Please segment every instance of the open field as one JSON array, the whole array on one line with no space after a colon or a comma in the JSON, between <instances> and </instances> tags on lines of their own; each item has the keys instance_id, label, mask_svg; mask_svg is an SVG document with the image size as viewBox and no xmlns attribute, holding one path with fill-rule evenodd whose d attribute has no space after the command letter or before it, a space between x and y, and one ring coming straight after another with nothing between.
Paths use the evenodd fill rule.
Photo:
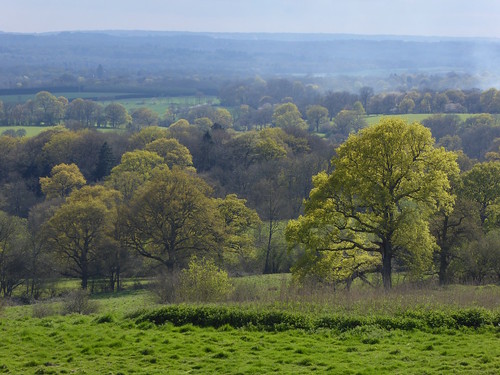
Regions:
<instances>
[{"instance_id":1,"label":"open field","mask_svg":"<svg viewBox=\"0 0 500 375\"><path fill-rule=\"evenodd\" d=\"M12 130L16 131L22 129L26 130L26 136L29 137L33 137L38 135L42 132L51 128L53 127L49 126L1 126L0 129L0 134L7 130Z\"/></svg>"},{"instance_id":2,"label":"open field","mask_svg":"<svg viewBox=\"0 0 500 375\"><path fill-rule=\"evenodd\" d=\"M19 374L141 374L222 373L229 374L296 373L388 374L393 373L418 374L497 374L500 370L500 332L493 330L478 330L468 329L438 333L415 331L385 330L372 326L340 333L329 330L314 331L292 330L281 332L264 332L248 329L234 329L228 326L220 328L201 328L190 325L175 327L171 324L156 326L146 324L136 325L133 320L104 315L88 316L71 315L41 318L5 319L1 321L2 339L0 343L0 372Z\"/></svg>"},{"instance_id":3,"label":"open field","mask_svg":"<svg viewBox=\"0 0 500 375\"><path fill-rule=\"evenodd\" d=\"M52 92L57 97L63 96L70 100L78 98L86 99L90 98L99 100L99 98L107 98L119 96L127 95L127 93L114 92L82 92L75 91L71 92ZM6 103L23 103L30 99L34 99L36 94L22 94L18 95L0 95L0 100Z\"/></svg>"},{"instance_id":4,"label":"open field","mask_svg":"<svg viewBox=\"0 0 500 375\"><path fill-rule=\"evenodd\" d=\"M216 97L208 96L199 97L191 96L187 96L183 97L166 97L146 98L124 99L119 99L115 101L123 105L131 113L133 109L141 107L146 107L156 112L161 116L165 115L165 111L173 106L182 107L189 107L197 105L212 104L218 104L219 102ZM111 103L113 101L100 101L99 103L105 106Z\"/></svg>"},{"instance_id":5,"label":"open field","mask_svg":"<svg viewBox=\"0 0 500 375\"><path fill-rule=\"evenodd\" d=\"M405 119L408 123L417 122L421 122L427 118L433 116L433 114L396 114L394 115L369 115L365 117L365 119L368 125L371 125L379 122L381 118L386 117L397 117ZM479 115L477 114L465 114L457 114L461 119L463 121L470 117ZM496 118L496 123L499 124L500 118L498 115L492 115Z\"/></svg>"},{"instance_id":6,"label":"open field","mask_svg":"<svg viewBox=\"0 0 500 375\"><path fill-rule=\"evenodd\" d=\"M51 129L54 126L0 126L0 134L7 130L11 129L15 131L22 129L26 130L26 137L33 137L38 135L44 131ZM97 128L97 131L104 132L116 132L123 131L124 129L102 128Z\"/></svg>"},{"instance_id":7,"label":"open field","mask_svg":"<svg viewBox=\"0 0 500 375\"><path fill-rule=\"evenodd\" d=\"M212 104L218 104L219 100L214 96L186 96L164 97L123 98L126 96L135 94L108 92L63 92L59 93L53 93L56 97L63 96L70 100L78 98L87 99L91 99L105 106L113 102L118 102L125 106L130 113L134 108L147 107L153 110L162 116L168 108L173 106L182 107L189 107L197 105ZM0 101L7 103L24 103L30 99L34 99L35 94L24 94L20 95L0 95Z\"/></svg>"},{"instance_id":8,"label":"open field","mask_svg":"<svg viewBox=\"0 0 500 375\"><path fill-rule=\"evenodd\" d=\"M0 316L0 373L26 374L165 374L200 373L245 374L279 373L406 374L496 374L500 373L500 328L490 323L471 328L466 319L458 326L446 324L447 310L452 317L461 311L476 319L475 312L500 318L500 286L479 287L455 286L445 289L409 290L399 289L386 293L377 290L358 288L349 293L345 291L315 293L291 289L288 276L268 275L234 280L244 289L256 288L255 294L233 296L233 301L217 305L166 305L172 311L212 311L212 318L220 311L242 312L259 319L271 316L273 325L266 327L251 324L236 328L228 323L200 326L204 322L153 324L146 316L165 310L155 302L154 294L146 290L127 290L117 294L96 295L90 300L99 307L96 313L89 315L72 314L62 315L64 299L31 305L5 307ZM303 318L312 321L318 317L330 317L328 328L294 328L290 321L276 321L277 316ZM387 328L387 322L397 317L397 311L415 315L416 323L425 318L427 322L419 328ZM349 326L333 328L337 322L348 322ZM359 320L363 315L374 320ZM186 314L182 319L195 319ZM473 310L481 306L487 309Z\"/></svg>"}]
</instances>

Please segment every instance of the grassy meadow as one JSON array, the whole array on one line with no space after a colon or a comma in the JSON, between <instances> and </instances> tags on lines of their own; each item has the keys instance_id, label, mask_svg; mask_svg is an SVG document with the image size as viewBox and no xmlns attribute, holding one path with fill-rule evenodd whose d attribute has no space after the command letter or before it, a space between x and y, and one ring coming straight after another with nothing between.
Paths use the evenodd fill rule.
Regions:
<instances>
[{"instance_id":1,"label":"grassy meadow","mask_svg":"<svg viewBox=\"0 0 500 375\"><path fill-rule=\"evenodd\" d=\"M234 279L235 286L232 295L224 303L203 305L195 304L159 305L155 294L147 289L130 289L114 294L99 294L92 296L88 302L93 308L90 314L69 313L65 310L69 297L59 297L36 304L4 306L0 314L0 373L23 374L180 374L190 373L253 374L277 373L408 374L500 374L500 286L455 286L447 288L421 288L401 286L389 292L358 286L350 291L292 287L287 275L266 275ZM151 317L166 316L165 311L181 313L180 320L154 321ZM403 326L390 326L390 322L402 322ZM244 323L243 315L256 323ZM228 312L240 319L232 321Z\"/></svg>"},{"instance_id":2,"label":"grassy meadow","mask_svg":"<svg viewBox=\"0 0 500 375\"><path fill-rule=\"evenodd\" d=\"M42 132L46 130L48 130L52 128L52 126L1 126L0 129L0 134L7 130L12 130L16 131L22 129L26 130L26 137L33 137L38 135Z\"/></svg>"},{"instance_id":3,"label":"grassy meadow","mask_svg":"<svg viewBox=\"0 0 500 375\"><path fill-rule=\"evenodd\" d=\"M115 100L124 106L130 114L135 108L146 107L163 116L166 110L172 107L189 107L197 105L212 104L218 104L219 102L216 97L208 96L199 97L193 96L184 96L180 97L163 97L147 98L125 99ZM113 101L100 101L99 103L104 106L109 104Z\"/></svg>"},{"instance_id":4,"label":"grassy meadow","mask_svg":"<svg viewBox=\"0 0 500 375\"><path fill-rule=\"evenodd\" d=\"M127 93L113 92L86 92L73 91L69 92L53 92L52 94L58 97L62 96L68 99L68 100L72 100L77 98L98 100L101 98L106 98L119 96L123 95L127 95ZM0 100L5 103L24 103L30 99L34 99L36 94L32 94L6 95L0 95Z\"/></svg>"},{"instance_id":5,"label":"grassy meadow","mask_svg":"<svg viewBox=\"0 0 500 375\"><path fill-rule=\"evenodd\" d=\"M372 125L378 123L382 117L396 117L401 118L410 123L417 122L422 123L422 121L434 115L435 114L399 114L395 115L366 115L365 119L368 125ZM467 114L461 113L457 114L463 122L470 117L476 116L479 114ZM500 115L491 115L495 118L497 126L500 122Z\"/></svg>"}]
</instances>

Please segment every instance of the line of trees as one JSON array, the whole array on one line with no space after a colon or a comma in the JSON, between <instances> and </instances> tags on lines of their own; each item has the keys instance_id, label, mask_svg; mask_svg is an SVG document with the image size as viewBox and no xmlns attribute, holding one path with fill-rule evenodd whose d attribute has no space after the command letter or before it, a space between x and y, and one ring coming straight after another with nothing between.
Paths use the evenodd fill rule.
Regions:
<instances>
[{"instance_id":1,"label":"line of trees","mask_svg":"<svg viewBox=\"0 0 500 375\"><path fill-rule=\"evenodd\" d=\"M388 120L352 135L359 128L356 121L339 131L341 110L331 126L344 137L351 135L336 151L333 160L335 137L320 138L307 130L329 121L329 112L321 106L310 106L305 117L296 104L288 101L270 107L266 121L255 127L250 119L245 132L234 132L241 118L222 108L199 106L186 111L186 118L174 122L167 128L146 125L126 133L98 133L93 128L76 131L57 126L33 138L0 136L0 210L0 290L7 296L24 284L27 294L37 298L45 280L61 275L81 278L82 288L104 279L107 289L119 288L122 276L150 275L160 269L170 271L185 267L191 255L207 256L234 273L286 272L291 269L299 279L349 284L357 277L369 282L368 273L381 272L384 287L390 287L392 270L403 271L412 278L419 279L435 274L443 284L456 281L481 283L498 280L498 205L500 201L500 154L494 118L490 115L478 115L464 121L453 115L432 116L422 125L408 125L398 120ZM364 108L359 100L347 114L361 118ZM479 163L462 151L475 156L467 147L469 143L476 145ZM301 217L287 226L288 246L284 234L286 222ZM440 141L435 146L430 130ZM484 143L474 142L474 134Z\"/></svg>"},{"instance_id":2,"label":"line of trees","mask_svg":"<svg viewBox=\"0 0 500 375\"><path fill-rule=\"evenodd\" d=\"M233 107L247 105L255 109L267 104L271 105L288 101L293 101L304 114L307 107L313 105L320 105L326 108L332 118L345 109L353 109L355 103L359 101L368 114L449 113L500 113L500 93L494 88L483 91L478 89L448 89L441 91L432 90L402 89L385 92L376 92L372 87L366 86L361 87L357 93L346 91L330 91L323 93L315 84L305 84L299 81L290 81L286 79L271 79L266 82L261 79L256 80L235 83L231 83L221 89L219 96L223 105Z\"/></svg>"},{"instance_id":3,"label":"line of trees","mask_svg":"<svg viewBox=\"0 0 500 375\"><path fill-rule=\"evenodd\" d=\"M357 94L344 91L322 93L317 86L296 81L292 82L285 79L273 79L266 81L259 79L255 81L229 85L221 89L220 96L222 105L232 108L235 126L239 131L268 124L273 106L290 102L296 105L303 118L312 119L309 123L311 130L319 131L324 119L332 120L344 111L353 111L365 114L397 114L420 113L426 114L455 113L486 113L495 114L500 113L500 92L494 88L484 91L474 89L470 90L450 89L443 91L408 91L375 93L372 87L362 87ZM128 125L136 128L155 125L168 126L179 118L185 118L192 122L196 119L207 118L213 123L228 124L227 114L215 113L211 106L203 106L189 110L172 108L160 117L157 113L146 107L137 108L130 113L120 103L111 103L104 107L99 102L78 98L71 101L64 97L57 97L46 91L41 91L33 98L24 103L10 104L0 103L0 123L4 125L54 125L65 121L68 127L77 128L108 126L113 128Z\"/></svg>"}]
</instances>

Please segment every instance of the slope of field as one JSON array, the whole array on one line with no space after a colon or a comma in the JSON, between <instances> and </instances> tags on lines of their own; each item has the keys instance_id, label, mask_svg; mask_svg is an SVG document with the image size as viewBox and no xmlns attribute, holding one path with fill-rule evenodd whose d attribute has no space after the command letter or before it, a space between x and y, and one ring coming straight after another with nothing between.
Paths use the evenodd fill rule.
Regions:
<instances>
[{"instance_id":1,"label":"slope of field","mask_svg":"<svg viewBox=\"0 0 500 375\"><path fill-rule=\"evenodd\" d=\"M191 325L176 327L168 324L160 327L149 325L136 325L130 320L115 320L109 315L88 316L71 315L62 317L4 319L1 323L2 335L0 355L0 371L9 373L54 374L148 374L215 373L224 374L301 373L384 374L396 373L415 374L497 374L500 370L500 347L498 343L499 333L491 330L466 330L431 333L416 331L411 332L395 330L388 331L375 327L368 327L339 334L329 330L314 332L295 330L280 332L262 332L249 329L233 329L227 326L220 329L195 327Z\"/></svg>"},{"instance_id":2,"label":"slope of field","mask_svg":"<svg viewBox=\"0 0 500 375\"><path fill-rule=\"evenodd\" d=\"M366 324L348 329L296 329L292 328L265 330L251 324L239 329L226 324L219 327L200 327L189 324L175 326L170 323L158 325L140 318L144 311L159 311L152 294L144 290L130 291L94 297L91 301L99 305L99 311L91 315L61 315L65 301L58 300L34 305L5 307L0 318L0 373L23 374L157 374L211 373L228 374L297 373L388 374L498 374L500 370L500 328L489 324L477 328L459 327L440 327L420 329L386 329L377 324ZM324 299L320 302L306 302L296 293L294 299L287 302L292 295L286 296L283 278L266 278L268 292L275 296L274 304L265 306L261 302L239 305L244 309L266 312L276 308L291 312L299 310L304 314L327 313L332 310L343 311L345 319L350 317L348 310L358 303L364 303L361 311L370 314L370 304L375 313L388 314L387 309L416 309L415 300L427 301L427 316L432 318L434 309L442 312L443 306L434 306L432 301L441 299L448 303L470 306L491 306L490 310L478 310L498 315L498 287L464 287L433 291L417 290L407 293L384 293L356 291L352 293L336 293L330 297L337 301L336 305ZM267 289L257 276L246 280L240 278L239 283L255 284L264 298ZM459 301L461 295L467 300Z\"/></svg>"}]
</instances>

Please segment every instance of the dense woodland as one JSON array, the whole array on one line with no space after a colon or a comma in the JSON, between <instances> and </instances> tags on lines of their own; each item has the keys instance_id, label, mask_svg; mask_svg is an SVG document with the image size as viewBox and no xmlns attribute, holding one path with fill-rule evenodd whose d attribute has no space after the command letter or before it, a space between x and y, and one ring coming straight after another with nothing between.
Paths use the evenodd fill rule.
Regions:
<instances>
[{"instance_id":1,"label":"dense woodland","mask_svg":"<svg viewBox=\"0 0 500 375\"><path fill-rule=\"evenodd\" d=\"M91 99L69 99L43 91L24 103L0 102L0 119L3 125L20 126L3 132L0 141L0 290L5 297L20 289L29 298L39 298L47 282L62 276L80 278L82 287L97 290L117 290L123 277L173 273L188 266L192 256L209 259L234 275L292 271L298 281L348 285L357 278L369 284L377 284L376 274L381 273L384 287L391 287L391 271L399 272L412 281L438 280L441 284L498 282L500 278L499 229L498 207L500 196L500 130L495 115L500 112L500 94L496 89L474 90L417 91L378 93L371 87L362 87L358 93L321 91L317 87L285 79L256 79L228 83L219 91L220 105L173 106L161 115L144 106L128 112L118 101L105 106ZM387 118L374 126L367 126L368 114L403 114L428 113L422 127ZM384 158L369 166L388 144L386 158L395 164L385 179L377 181L366 174L385 176ZM52 126L33 138L23 136L23 125ZM392 246L389 250L380 248L379 241ZM403 160L401 155L413 155L413 160ZM353 149L362 157L353 160ZM409 171L397 177L397 170ZM377 192L387 188L388 194Z\"/></svg>"}]
</instances>

